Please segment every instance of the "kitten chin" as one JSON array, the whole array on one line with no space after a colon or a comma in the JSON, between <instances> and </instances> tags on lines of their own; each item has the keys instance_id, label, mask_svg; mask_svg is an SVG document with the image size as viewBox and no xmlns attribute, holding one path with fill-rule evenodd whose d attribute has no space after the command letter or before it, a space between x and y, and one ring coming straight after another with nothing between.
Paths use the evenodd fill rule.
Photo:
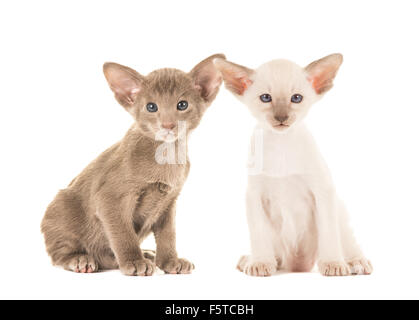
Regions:
<instances>
[{"instance_id":1,"label":"kitten chin","mask_svg":"<svg viewBox=\"0 0 419 320\"><path fill-rule=\"evenodd\" d=\"M156 136L156 141L160 141L166 143L173 143L177 141L179 139L175 136L171 136L173 137L157 138Z\"/></svg>"},{"instance_id":2,"label":"kitten chin","mask_svg":"<svg viewBox=\"0 0 419 320\"><path fill-rule=\"evenodd\" d=\"M264 121L263 126L267 129L275 133L279 134L283 134L287 133L294 127L296 123L286 124L275 123L275 124L268 121Z\"/></svg>"},{"instance_id":3,"label":"kitten chin","mask_svg":"<svg viewBox=\"0 0 419 320\"><path fill-rule=\"evenodd\" d=\"M288 130L291 126L292 125L279 124L277 125L272 125L272 128L276 131L283 132Z\"/></svg>"},{"instance_id":4,"label":"kitten chin","mask_svg":"<svg viewBox=\"0 0 419 320\"><path fill-rule=\"evenodd\" d=\"M173 130L161 129L155 135L155 140L158 141L162 141L167 143L171 143L176 141L178 138L178 134L174 131Z\"/></svg>"}]
</instances>

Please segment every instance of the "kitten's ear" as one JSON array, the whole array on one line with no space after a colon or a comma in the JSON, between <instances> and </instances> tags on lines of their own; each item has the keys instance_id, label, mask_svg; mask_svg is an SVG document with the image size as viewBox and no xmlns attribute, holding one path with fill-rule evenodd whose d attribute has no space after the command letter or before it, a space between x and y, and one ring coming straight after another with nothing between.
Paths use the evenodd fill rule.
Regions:
<instances>
[{"instance_id":1,"label":"kitten's ear","mask_svg":"<svg viewBox=\"0 0 419 320\"><path fill-rule=\"evenodd\" d=\"M134 103L138 94L141 90L143 85L143 77L139 73L132 69L125 66L120 65L116 63L111 63L109 62L104 64L103 69L105 77L112 91L114 92L116 100L123 106L128 110Z\"/></svg>"},{"instance_id":2,"label":"kitten's ear","mask_svg":"<svg viewBox=\"0 0 419 320\"><path fill-rule=\"evenodd\" d=\"M220 86L222 82L222 78L221 74L215 67L213 63L213 59L225 59L225 56L222 54L216 54L207 58L194 67L190 73L195 83L196 88L200 91L201 97L207 102L211 102L216 96L218 92Z\"/></svg>"},{"instance_id":3,"label":"kitten's ear","mask_svg":"<svg viewBox=\"0 0 419 320\"><path fill-rule=\"evenodd\" d=\"M222 74L225 84L226 88L238 95L242 95L246 90L253 82L250 78L254 71L251 69L233 63L225 60L219 59L215 59L214 63L216 67Z\"/></svg>"},{"instance_id":4,"label":"kitten's ear","mask_svg":"<svg viewBox=\"0 0 419 320\"><path fill-rule=\"evenodd\" d=\"M343 56L340 54L332 54L321 59L313 62L306 67L305 69L308 74L308 79L312 85L317 94L322 94L330 90L333 86L333 81L336 75L339 68L343 61Z\"/></svg>"}]
</instances>

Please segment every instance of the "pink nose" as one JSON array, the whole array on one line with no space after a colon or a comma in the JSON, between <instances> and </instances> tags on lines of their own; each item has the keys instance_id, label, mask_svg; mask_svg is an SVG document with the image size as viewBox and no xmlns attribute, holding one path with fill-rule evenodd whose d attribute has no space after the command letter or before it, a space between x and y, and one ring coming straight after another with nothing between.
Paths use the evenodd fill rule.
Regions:
<instances>
[{"instance_id":1,"label":"pink nose","mask_svg":"<svg viewBox=\"0 0 419 320\"><path fill-rule=\"evenodd\" d=\"M171 122L169 123L162 123L162 127L165 129L171 130L175 128L176 126L176 124Z\"/></svg>"}]
</instances>

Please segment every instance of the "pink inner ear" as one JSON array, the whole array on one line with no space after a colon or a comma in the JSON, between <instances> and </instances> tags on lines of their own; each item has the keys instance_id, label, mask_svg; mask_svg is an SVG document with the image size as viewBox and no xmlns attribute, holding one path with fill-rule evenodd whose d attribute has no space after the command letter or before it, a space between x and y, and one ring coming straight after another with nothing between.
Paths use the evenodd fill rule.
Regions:
<instances>
[{"instance_id":1,"label":"pink inner ear","mask_svg":"<svg viewBox=\"0 0 419 320\"><path fill-rule=\"evenodd\" d=\"M196 79L197 83L194 86L200 93L203 98L206 99L211 99L211 98L217 91L222 82L222 78L221 75L216 75L218 74L214 73L214 69L208 70L210 69L204 70L206 69L203 69Z\"/></svg>"},{"instance_id":2,"label":"pink inner ear","mask_svg":"<svg viewBox=\"0 0 419 320\"><path fill-rule=\"evenodd\" d=\"M308 80L311 84L313 88L316 92L318 94L320 94L322 86L322 84L319 77L309 77Z\"/></svg>"},{"instance_id":3,"label":"pink inner ear","mask_svg":"<svg viewBox=\"0 0 419 320\"><path fill-rule=\"evenodd\" d=\"M225 79L226 85L232 89L235 93L239 95L243 95L244 93L253 82L245 76L239 77L235 77L234 73L233 75L228 76L226 75Z\"/></svg>"},{"instance_id":4,"label":"pink inner ear","mask_svg":"<svg viewBox=\"0 0 419 320\"><path fill-rule=\"evenodd\" d=\"M316 93L319 94L323 93L332 87L333 80L336 74L336 69L334 68L325 68L313 75L308 77L308 80L311 84Z\"/></svg>"},{"instance_id":5,"label":"pink inner ear","mask_svg":"<svg viewBox=\"0 0 419 320\"><path fill-rule=\"evenodd\" d=\"M228 61L217 59L215 62L216 67L221 73L224 80L225 85L229 90L238 95L243 95L246 90L253 84L253 81L248 78L253 74L253 70L247 68L243 66L238 65Z\"/></svg>"},{"instance_id":6,"label":"pink inner ear","mask_svg":"<svg viewBox=\"0 0 419 320\"><path fill-rule=\"evenodd\" d=\"M123 99L126 103L130 104L133 104L137 95L140 91L140 89L137 85L135 81L129 80L125 80L120 82L117 86L113 87L115 94L119 96L122 101Z\"/></svg>"},{"instance_id":7,"label":"pink inner ear","mask_svg":"<svg viewBox=\"0 0 419 320\"><path fill-rule=\"evenodd\" d=\"M120 103L126 106L132 105L141 89L140 86L140 80L135 78L135 76L128 70L121 66L105 65L104 70L105 76L107 80L112 91L114 92L115 96Z\"/></svg>"},{"instance_id":8,"label":"pink inner ear","mask_svg":"<svg viewBox=\"0 0 419 320\"><path fill-rule=\"evenodd\" d=\"M246 78L238 78L237 81L237 90L239 95L243 95L244 93L253 82L250 79Z\"/></svg>"}]
</instances>

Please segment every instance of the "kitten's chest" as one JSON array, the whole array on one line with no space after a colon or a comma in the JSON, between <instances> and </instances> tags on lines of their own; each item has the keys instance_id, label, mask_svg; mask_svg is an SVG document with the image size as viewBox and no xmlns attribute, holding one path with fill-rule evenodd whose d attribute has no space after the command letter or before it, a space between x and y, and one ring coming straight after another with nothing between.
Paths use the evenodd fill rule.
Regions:
<instances>
[{"instance_id":1,"label":"kitten's chest","mask_svg":"<svg viewBox=\"0 0 419 320\"><path fill-rule=\"evenodd\" d=\"M142 178L146 181L146 186L141 190L137 203L136 211L134 220L136 221L137 225L141 227L142 232L149 229L152 225L158 221L162 214L165 214L166 210L177 197L187 177L189 170L189 162L184 165L179 164L167 165L161 165L155 164L142 172Z\"/></svg>"},{"instance_id":2,"label":"kitten's chest","mask_svg":"<svg viewBox=\"0 0 419 320\"><path fill-rule=\"evenodd\" d=\"M157 165L157 168L149 172L149 182L167 186L166 191L170 193L174 190L181 189L188 175L189 171L189 162L185 164L173 164Z\"/></svg>"},{"instance_id":3,"label":"kitten's chest","mask_svg":"<svg viewBox=\"0 0 419 320\"><path fill-rule=\"evenodd\" d=\"M292 175L312 175L322 171L324 167L324 163L310 134L303 128L289 133L279 134L271 131L256 128L253 135L249 162L249 175L255 175L262 174L273 177L284 177Z\"/></svg>"},{"instance_id":4,"label":"kitten's chest","mask_svg":"<svg viewBox=\"0 0 419 320\"><path fill-rule=\"evenodd\" d=\"M159 183L149 184L145 189L143 189L137 200L136 208L134 214L134 227L139 237L146 236L153 226L163 215L167 214L168 209L177 197L180 189L169 189L166 185Z\"/></svg>"},{"instance_id":5,"label":"kitten's chest","mask_svg":"<svg viewBox=\"0 0 419 320\"><path fill-rule=\"evenodd\" d=\"M280 231L280 241L288 247L293 247L301 238L305 232L311 229L314 224L315 203L313 193L304 176L295 175L279 178L265 177L258 181L265 213L275 229Z\"/></svg>"},{"instance_id":6,"label":"kitten's chest","mask_svg":"<svg viewBox=\"0 0 419 320\"><path fill-rule=\"evenodd\" d=\"M166 191L171 192L171 191L181 189L188 175L190 166L189 161L185 164L166 164L162 165L155 163L144 163L137 173L141 176L141 180L146 182L148 185L159 184L164 188L163 186L165 186Z\"/></svg>"}]
</instances>

